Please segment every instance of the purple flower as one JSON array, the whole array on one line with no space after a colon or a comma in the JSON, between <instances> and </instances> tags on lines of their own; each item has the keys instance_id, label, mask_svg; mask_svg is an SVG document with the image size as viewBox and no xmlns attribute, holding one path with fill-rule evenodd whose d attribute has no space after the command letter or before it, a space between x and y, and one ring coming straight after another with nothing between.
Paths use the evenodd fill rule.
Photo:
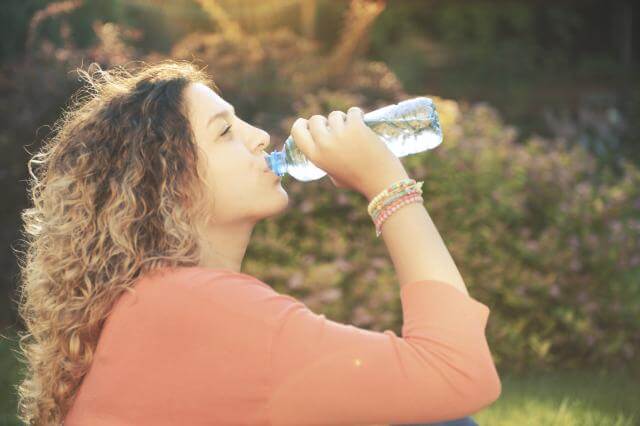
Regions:
<instances>
[{"instance_id":1,"label":"purple flower","mask_svg":"<svg viewBox=\"0 0 640 426\"><path fill-rule=\"evenodd\" d=\"M298 288L302 286L304 282L304 278L302 273L298 272L292 275L289 279L287 283L288 287L292 289Z\"/></svg>"},{"instance_id":2,"label":"purple flower","mask_svg":"<svg viewBox=\"0 0 640 426\"><path fill-rule=\"evenodd\" d=\"M569 238L569 243L571 247L571 248L575 249L579 247L580 242L577 236L573 235Z\"/></svg>"},{"instance_id":3,"label":"purple flower","mask_svg":"<svg viewBox=\"0 0 640 426\"><path fill-rule=\"evenodd\" d=\"M582 265L579 259L575 259L575 258L571 260L570 265L570 269L573 271L579 271Z\"/></svg>"},{"instance_id":4,"label":"purple flower","mask_svg":"<svg viewBox=\"0 0 640 426\"><path fill-rule=\"evenodd\" d=\"M612 230L614 233L618 233L621 232L623 227L621 222L618 220L614 220L616 221L611 222L610 226Z\"/></svg>"},{"instance_id":5,"label":"purple flower","mask_svg":"<svg viewBox=\"0 0 640 426\"><path fill-rule=\"evenodd\" d=\"M590 301L592 302L587 303L584 308L587 313L591 313L596 311L598 309L598 305L596 302Z\"/></svg>"},{"instance_id":6,"label":"purple flower","mask_svg":"<svg viewBox=\"0 0 640 426\"><path fill-rule=\"evenodd\" d=\"M308 213L310 211L314 208L314 203L309 199L307 199L303 201L300 206L300 210L304 213Z\"/></svg>"},{"instance_id":7,"label":"purple flower","mask_svg":"<svg viewBox=\"0 0 640 426\"><path fill-rule=\"evenodd\" d=\"M635 352L634 347L630 344L628 343L623 346L623 352L625 356L627 359L631 359L633 356Z\"/></svg>"},{"instance_id":8,"label":"purple flower","mask_svg":"<svg viewBox=\"0 0 640 426\"><path fill-rule=\"evenodd\" d=\"M589 295L585 291L581 291L577 296L577 301L582 304L586 303L589 299Z\"/></svg>"},{"instance_id":9,"label":"purple flower","mask_svg":"<svg viewBox=\"0 0 640 426\"><path fill-rule=\"evenodd\" d=\"M386 258L380 257L376 257L371 260L371 265L377 268L383 268L387 266L388 264L388 262Z\"/></svg>"},{"instance_id":10,"label":"purple flower","mask_svg":"<svg viewBox=\"0 0 640 426\"><path fill-rule=\"evenodd\" d=\"M344 258L340 257L334 261L334 263L338 269L342 272L346 272L352 270L353 268L352 264Z\"/></svg>"},{"instance_id":11,"label":"purple flower","mask_svg":"<svg viewBox=\"0 0 640 426\"><path fill-rule=\"evenodd\" d=\"M338 205L346 205L349 203L349 199L346 194L342 193L339 193L336 198L336 201Z\"/></svg>"},{"instance_id":12,"label":"purple flower","mask_svg":"<svg viewBox=\"0 0 640 426\"><path fill-rule=\"evenodd\" d=\"M324 291L320 294L320 299L324 302L332 302L338 299L342 296L342 292L341 289L337 288L331 288Z\"/></svg>"}]
</instances>

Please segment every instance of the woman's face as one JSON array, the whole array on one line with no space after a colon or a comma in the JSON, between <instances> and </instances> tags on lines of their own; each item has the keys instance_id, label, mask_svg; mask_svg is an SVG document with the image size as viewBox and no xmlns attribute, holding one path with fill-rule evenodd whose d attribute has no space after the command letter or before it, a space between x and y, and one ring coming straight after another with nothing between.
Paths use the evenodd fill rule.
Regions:
<instances>
[{"instance_id":1,"label":"woman's face","mask_svg":"<svg viewBox=\"0 0 640 426\"><path fill-rule=\"evenodd\" d=\"M227 102L205 84L192 82L185 90L185 97L196 142L206 158L200 157L201 166L210 190L214 221L218 223L233 223L247 221L256 222L262 218L274 215L286 208L288 201L288 195L281 185L281 178L269 169L264 157L271 138L267 132L251 125L235 115L233 106Z\"/></svg>"}]
</instances>

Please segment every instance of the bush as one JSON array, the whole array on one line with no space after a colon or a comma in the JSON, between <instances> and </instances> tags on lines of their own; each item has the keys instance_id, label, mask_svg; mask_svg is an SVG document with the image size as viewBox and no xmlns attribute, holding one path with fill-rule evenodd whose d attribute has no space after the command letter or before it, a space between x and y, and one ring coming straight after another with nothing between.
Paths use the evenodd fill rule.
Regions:
<instances>
[{"instance_id":1,"label":"bush","mask_svg":"<svg viewBox=\"0 0 640 426\"><path fill-rule=\"evenodd\" d=\"M615 367L638 360L640 343L640 214L640 170L625 162L622 178L599 166L592 156L577 144L533 137L522 144L516 143L517 130L503 123L494 109L485 104L466 105L434 97L444 131L444 143L434 150L402 158L411 176L423 181L425 204L458 265L474 297L493 310L486 332L497 364L502 369L519 371L532 368ZM291 197L287 214L258 224L244 264L244 271L304 300L312 309L336 320L378 330L393 328L399 335L402 317L395 273L382 240L377 238L362 195L335 189L328 179L309 184L286 179L284 184ZM269 130L274 141L284 141L295 118L358 105L366 111L407 98L429 94L407 94L385 63L354 60L338 74L313 72L326 64L316 44L284 30L261 35L240 37L232 33L192 34L174 46L170 58L193 58L205 64L224 94L244 119ZM26 159L20 147L33 142L35 129L54 118L76 85L70 70L95 60L105 68L135 59L149 62L168 58L159 52L144 56L119 41L117 25L95 23L99 44L86 49L42 43L42 51L2 71L5 118L0 135L0 143L5 147L8 178L22 182L26 176ZM9 204L17 207L13 215L3 217L2 229L17 229L17 212L24 203L17 190ZM6 278L4 284L7 290L15 283ZM16 117L9 111L25 111Z\"/></svg>"},{"instance_id":2,"label":"bush","mask_svg":"<svg viewBox=\"0 0 640 426\"><path fill-rule=\"evenodd\" d=\"M597 171L595 159L579 146L568 148L567 142L532 138L524 144L516 144L517 130L502 123L495 110L486 105L461 106L454 101L436 98L446 139L436 150L402 158L411 177L423 180L425 204L460 269L473 297L487 304L493 312L486 331L497 364L508 370L585 367L614 368L638 358L640 343L640 259L637 243L640 239L640 171L627 162L621 180L606 170ZM328 179L316 184L293 181L284 185L291 197L289 213L273 222L267 222L253 244L247 269L284 290L298 294L313 308L340 320L380 330L390 327L399 332L401 320L395 275L382 241L375 238L363 196L334 189Z\"/></svg>"}]
</instances>

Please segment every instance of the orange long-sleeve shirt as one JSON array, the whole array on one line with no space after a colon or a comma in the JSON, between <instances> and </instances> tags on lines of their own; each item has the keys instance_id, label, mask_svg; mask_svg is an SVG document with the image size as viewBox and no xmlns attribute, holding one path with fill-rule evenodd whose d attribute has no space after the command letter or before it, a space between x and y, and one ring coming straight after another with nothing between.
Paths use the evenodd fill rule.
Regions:
<instances>
[{"instance_id":1,"label":"orange long-sleeve shirt","mask_svg":"<svg viewBox=\"0 0 640 426\"><path fill-rule=\"evenodd\" d=\"M91 367L64 422L64 426L259 425L369 425L444 421L467 416L492 403L501 393L501 385L484 333L490 308L448 284L433 280L416 281L403 286L400 293L403 315L402 338L390 330L376 332L333 321L311 311L300 300L277 292L264 282L250 275L229 270L198 267L164 268L142 277L134 284L135 294L126 293L119 299L105 322Z\"/></svg>"}]
</instances>

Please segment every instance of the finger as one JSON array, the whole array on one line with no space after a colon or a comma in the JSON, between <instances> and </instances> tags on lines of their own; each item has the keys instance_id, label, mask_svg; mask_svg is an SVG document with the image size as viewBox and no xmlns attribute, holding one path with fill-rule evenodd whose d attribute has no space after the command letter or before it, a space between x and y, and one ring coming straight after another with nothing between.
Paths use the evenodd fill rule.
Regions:
<instances>
[{"instance_id":1,"label":"finger","mask_svg":"<svg viewBox=\"0 0 640 426\"><path fill-rule=\"evenodd\" d=\"M294 141L295 145L299 147L306 156L310 158L313 157L316 151L315 143L312 136L309 131L307 121L306 119L299 117L293 124L291 130L291 135Z\"/></svg>"},{"instance_id":2,"label":"finger","mask_svg":"<svg viewBox=\"0 0 640 426\"><path fill-rule=\"evenodd\" d=\"M309 120L309 130L314 139L317 144L321 144L328 140L331 136L328 129L327 124L327 120L324 116L320 115L313 115Z\"/></svg>"},{"instance_id":3,"label":"finger","mask_svg":"<svg viewBox=\"0 0 640 426\"><path fill-rule=\"evenodd\" d=\"M333 182L334 186L336 186L338 188L343 188L346 186L344 185L334 178L330 176L329 176L331 181Z\"/></svg>"},{"instance_id":4,"label":"finger","mask_svg":"<svg viewBox=\"0 0 640 426\"><path fill-rule=\"evenodd\" d=\"M340 111L333 111L328 115L328 120L330 131L337 133L341 133L344 129L345 125L345 121L347 116L344 112Z\"/></svg>"},{"instance_id":5,"label":"finger","mask_svg":"<svg viewBox=\"0 0 640 426\"><path fill-rule=\"evenodd\" d=\"M363 112L360 108L356 106L353 106L348 109L347 113L346 124L348 125L357 123L358 124L364 124Z\"/></svg>"}]
</instances>

